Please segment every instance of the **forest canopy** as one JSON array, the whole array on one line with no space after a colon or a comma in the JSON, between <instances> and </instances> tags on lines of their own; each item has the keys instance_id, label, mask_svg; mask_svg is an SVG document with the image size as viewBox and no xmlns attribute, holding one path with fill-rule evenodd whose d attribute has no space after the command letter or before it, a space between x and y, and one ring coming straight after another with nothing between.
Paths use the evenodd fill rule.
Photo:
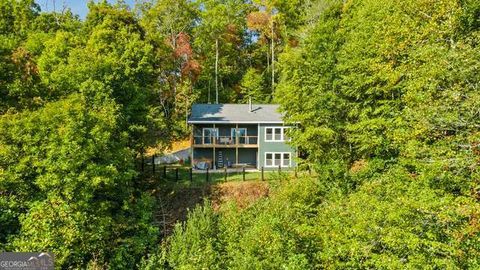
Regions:
<instances>
[{"instance_id":1,"label":"forest canopy","mask_svg":"<svg viewBox=\"0 0 480 270\"><path fill-rule=\"evenodd\" d=\"M34 0L0 0L0 251L53 251L58 269L250 269L439 268L480 269L480 2L476 0L407 0L403 1L355 0L159 0L139 1L133 8L120 1L114 4L104 1L88 1L89 12L83 21L68 9L58 12L44 12ZM270 195L244 208L229 202L216 209L208 201L191 210L186 221L177 224L171 236L162 237L153 215L158 205L135 164L150 146L166 145L189 134L185 121L192 103L240 103L251 99L258 103L279 103L286 122L296 126L289 134L292 146L300 150L299 167L315 170L319 176L282 180L272 184Z\"/></svg>"}]
</instances>

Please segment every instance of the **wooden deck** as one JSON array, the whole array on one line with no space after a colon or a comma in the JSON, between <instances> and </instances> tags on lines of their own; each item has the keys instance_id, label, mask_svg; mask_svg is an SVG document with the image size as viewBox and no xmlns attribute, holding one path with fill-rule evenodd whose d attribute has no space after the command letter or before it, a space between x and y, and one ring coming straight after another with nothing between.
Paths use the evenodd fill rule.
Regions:
<instances>
[{"instance_id":1,"label":"wooden deck","mask_svg":"<svg viewBox=\"0 0 480 270\"><path fill-rule=\"evenodd\" d=\"M208 137L200 136L196 136L192 138L192 146L196 148L258 148L258 136L245 136L234 138L227 136Z\"/></svg>"},{"instance_id":2,"label":"wooden deck","mask_svg":"<svg viewBox=\"0 0 480 270\"><path fill-rule=\"evenodd\" d=\"M221 144L194 144L193 147L196 148L258 148L258 144L227 144L229 145Z\"/></svg>"}]
</instances>

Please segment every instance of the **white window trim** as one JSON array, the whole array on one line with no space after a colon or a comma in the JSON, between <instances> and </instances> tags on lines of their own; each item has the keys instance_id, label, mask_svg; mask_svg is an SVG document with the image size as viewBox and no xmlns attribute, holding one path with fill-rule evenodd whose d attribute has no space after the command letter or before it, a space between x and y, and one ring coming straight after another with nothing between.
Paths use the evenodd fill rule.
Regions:
<instances>
[{"instance_id":1,"label":"white window trim","mask_svg":"<svg viewBox=\"0 0 480 270\"><path fill-rule=\"evenodd\" d=\"M273 127L265 127L264 130L264 141L267 142L271 142L273 140L274 136L274 132ZM272 129L272 140L267 139L267 129Z\"/></svg>"},{"instance_id":2,"label":"white window trim","mask_svg":"<svg viewBox=\"0 0 480 270\"><path fill-rule=\"evenodd\" d=\"M278 166L274 164L275 156L275 154L281 154L280 163L281 167L288 168L288 167L292 167L292 160L293 156L291 152L265 152L264 155L264 167L269 168L278 168ZM284 154L289 154L290 158L289 159L289 165L287 166L284 165ZM272 154L272 165L267 165L267 154Z\"/></svg>"},{"instance_id":3,"label":"white window trim","mask_svg":"<svg viewBox=\"0 0 480 270\"><path fill-rule=\"evenodd\" d=\"M285 130L290 128L290 127L272 126L267 126L269 127L265 127L264 136L264 141L267 142L285 142ZM275 137L275 129L280 129L281 131L281 136L280 140L276 140ZM272 129L272 138L271 140L267 139L267 129Z\"/></svg>"}]
</instances>

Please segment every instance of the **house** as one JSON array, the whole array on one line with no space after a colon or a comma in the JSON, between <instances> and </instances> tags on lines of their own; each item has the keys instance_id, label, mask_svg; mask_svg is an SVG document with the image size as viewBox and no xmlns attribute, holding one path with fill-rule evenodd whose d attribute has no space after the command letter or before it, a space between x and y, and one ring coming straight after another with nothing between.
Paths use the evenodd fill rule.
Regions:
<instances>
[{"instance_id":1,"label":"house","mask_svg":"<svg viewBox=\"0 0 480 270\"><path fill-rule=\"evenodd\" d=\"M287 130L292 127L284 125L281 114L278 110L279 105L265 104L258 105L246 104L193 104L188 123L192 125L191 144L191 159L193 165L206 164L213 169L228 167L243 167L260 169L262 166L266 170L270 169L289 168L296 166L294 158L297 154L295 149L288 144Z\"/></svg>"}]
</instances>

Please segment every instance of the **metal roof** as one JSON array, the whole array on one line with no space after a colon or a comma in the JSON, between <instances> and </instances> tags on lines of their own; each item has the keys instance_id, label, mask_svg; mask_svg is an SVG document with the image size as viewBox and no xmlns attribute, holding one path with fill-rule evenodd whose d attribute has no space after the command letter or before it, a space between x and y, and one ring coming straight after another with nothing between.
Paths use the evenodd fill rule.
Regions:
<instances>
[{"instance_id":1,"label":"metal roof","mask_svg":"<svg viewBox=\"0 0 480 270\"><path fill-rule=\"evenodd\" d=\"M188 123L194 124L197 123L283 123L282 115L278 110L280 105L272 104L252 104L252 112L249 108L249 104L193 104Z\"/></svg>"}]
</instances>

